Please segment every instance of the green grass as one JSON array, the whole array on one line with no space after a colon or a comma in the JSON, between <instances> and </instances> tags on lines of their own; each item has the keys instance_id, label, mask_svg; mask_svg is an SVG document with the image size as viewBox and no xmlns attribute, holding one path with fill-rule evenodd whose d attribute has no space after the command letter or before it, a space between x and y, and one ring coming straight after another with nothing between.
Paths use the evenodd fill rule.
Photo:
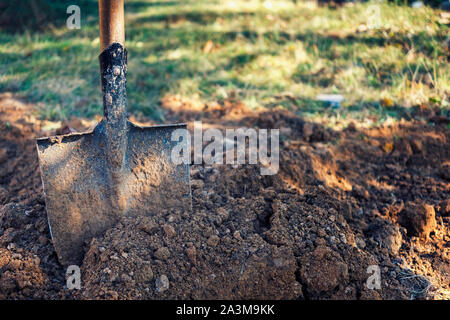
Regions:
<instances>
[{"instance_id":1,"label":"green grass","mask_svg":"<svg viewBox=\"0 0 450 320\"><path fill-rule=\"evenodd\" d=\"M450 88L450 70L445 43L449 26L439 22L439 12L427 7L417 9L391 4L370 2L336 9L315 6L312 2L238 0L232 1L168 1L128 0L126 4L126 46L129 52L128 95L128 107L131 113L146 115L156 120L163 120L164 111L159 107L160 98L167 94L176 94L186 98L206 101L221 101L231 96L243 101L251 107L272 107L280 105L308 116L323 112L327 109L314 98L321 93L338 93L346 97L338 117L344 117L347 112L359 114L362 119L369 114L381 119L398 114L397 109L407 108L425 103L448 111L448 95ZM0 31L0 91L16 92L38 105L40 117L52 120L66 119L72 116L92 117L102 112L98 67L99 44L96 6L80 4L82 15L82 30L67 30L63 18L46 31L34 32L30 30L16 34ZM382 99L392 100L393 108L384 108L379 105ZM210 39L215 48L207 54L202 49ZM372 20L375 5L379 7L380 20ZM375 23L372 28L367 21Z\"/></svg>"}]
</instances>

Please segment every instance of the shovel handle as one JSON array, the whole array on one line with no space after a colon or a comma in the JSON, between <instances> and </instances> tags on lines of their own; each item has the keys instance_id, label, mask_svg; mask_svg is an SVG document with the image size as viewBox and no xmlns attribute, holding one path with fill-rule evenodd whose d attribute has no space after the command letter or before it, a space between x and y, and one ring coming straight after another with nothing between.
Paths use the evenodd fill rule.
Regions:
<instances>
[{"instance_id":1,"label":"shovel handle","mask_svg":"<svg viewBox=\"0 0 450 320\"><path fill-rule=\"evenodd\" d=\"M104 129L106 146L105 153L109 169L113 180L116 181L120 171L123 166L126 149L127 139L126 85L127 63L127 52L124 46L124 0L99 0L100 32L101 52L99 56L103 99Z\"/></svg>"},{"instance_id":2,"label":"shovel handle","mask_svg":"<svg viewBox=\"0 0 450 320\"><path fill-rule=\"evenodd\" d=\"M112 44L115 43L120 43L123 47L125 42L124 23L124 0L99 0L100 33L100 46L101 51L102 51Z\"/></svg>"}]
</instances>

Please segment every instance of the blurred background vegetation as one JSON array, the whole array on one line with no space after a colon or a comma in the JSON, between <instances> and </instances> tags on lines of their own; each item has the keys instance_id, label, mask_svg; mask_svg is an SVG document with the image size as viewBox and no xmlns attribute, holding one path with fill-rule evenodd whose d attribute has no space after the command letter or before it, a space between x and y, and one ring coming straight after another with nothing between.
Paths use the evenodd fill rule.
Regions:
<instances>
[{"instance_id":1,"label":"blurred background vegetation","mask_svg":"<svg viewBox=\"0 0 450 320\"><path fill-rule=\"evenodd\" d=\"M429 1L422 5L405 1L376 1L332 4L307 1L226 0L222 1L206 0L126 0L126 46L129 52L128 95L128 109L132 113L164 122L160 99L166 95L178 95L184 98L205 103L234 99L245 102L251 108L285 107L310 118L318 113L337 112L316 97L321 94L338 94L345 98L339 108L340 118L350 114L363 119L374 115L379 121L406 113L412 108L435 108L448 115L449 107L450 73L448 43L449 14L439 8L441 1ZM99 45L98 30L98 5L96 0L45 1L41 0L1 0L0 5L0 92L13 92L36 104L40 118L59 120L75 116L92 117L102 112L98 64ZM73 3L81 7L81 30L71 30L66 27L67 7Z\"/></svg>"}]
</instances>

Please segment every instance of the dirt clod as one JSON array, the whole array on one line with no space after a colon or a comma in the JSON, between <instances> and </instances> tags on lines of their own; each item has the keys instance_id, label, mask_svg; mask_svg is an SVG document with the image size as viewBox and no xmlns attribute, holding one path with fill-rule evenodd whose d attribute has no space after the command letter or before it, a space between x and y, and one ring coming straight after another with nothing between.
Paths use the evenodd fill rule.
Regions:
<instances>
[{"instance_id":1,"label":"dirt clod","mask_svg":"<svg viewBox=\"0 0 450 320\"><path fill-rule=\"evenodd\" d=\"M328 247L324 246L319 246L312 252L303 257L300 262L301 267L300 270L300 278L306 285L306 289L309 295L317 297L321 293L332 291L340 284L345 285L348 280L348 267L342 259L339 254Z\"/></svg>"},{"instance_id":2,"label":"dirt clod","mask_svg":"<svg viewBox=\"0 0 450 320\"><path fill-rule=\"evenodd\" d=\"M428 239L430 234L436 227L436 223L434 207L430 205L423 203L416 203L410 202L406 204L404 209L400 215L399 223L407 229L409 234L415 236L422 238Z\"/></svg>"},{"instance_id":3,"label":"dirt clod","mask_svg":"<svg viewBox=\"0 0 450 320\"><path fill-rule=\"evenodd\" d=\"M170 252L168 248L166 247L160 247L154 254L156 259L163 260L167 260L170 256Z\"/></svg>"},{"instance_id":4,"label":"dirt clod","mask_svg":"<svg viewBox=\"0 0 450 320\"><path fill-rule=\"evenodd\" d=\"M156 280L155 285L157 292L162 293L167 290L169 289L170 283L167 276L166 275L162 275Z\"/></svg>"},{"instance_id":5,"label":"dirt clod","mask_svg":"<svg viewBox=\"0 0 450 320\"><path fill-rule=\"evenodd\" d=\"M399 251L402 244L402 235L400 231L399 227L391 223L379 223L381 222L373 224L371 227L372 229L368 234L383 247L387 249L392 255L397 255Z\"/></svg>"},{"instance_id":6,"label":"dirt clod","mask_svg":"<svg viewBox=\"0 0 450 320\"><path fill-rule=\"evenodd\" d=\"M223 130L227 127L285 128L280 143L280 171L274 176L261 176L259 165L191 165L193 209L189 212L162 209L150 216L123 217L120 222L87 244L81 266L82 290L70 291L65 286L65 270L58 262L51 240L40 179L34 137L49 134L40 130L41 122L35 119L24 122L29 110L18 101L0 97L0 150L7 150L0 168L0 299L390 299L448 299L449 292L447 243L449 239L448 196L449 185L445 171L450 160L450 132L442 126L431 126L415 121L366 129L354 124L344 131L334 131L319 124L306 122L292 112L281 110L254 113L228 101L225 107L200 108L201 114L186 113L173 120L181 122L200 118L209 125ZM378 266L381 273L382 287L374 291L366 288L369 266ZM382 148L388 144L396 144L387 152ZM416 236L428 237L428 241L422 241ZM434 217L433 205L439 217Z\"/></svg>"},{"instance_id":7,"label":"dirt clod","mask_svg":"<svg viewBox=\"0 0 450 320\"><path fill-rule=\"evenodd\" d=\"M219 238L217 235L212 235L212 237L211 235L207 241L207 244L211 246L212 247L216 247L220 239Z\"/></svg>"},{"instance_id":8,"label":"dirt clod","mask_svg":"<svg viewBox=\"0 0 450 320\"><path fill-rule=\"evenodd\" d=\"M172 237L176 235L176 231L175 230L171 225L165 224L164 224L163 228L165 235L165 236L170 237Z\"/></svg>"}]
</instances>

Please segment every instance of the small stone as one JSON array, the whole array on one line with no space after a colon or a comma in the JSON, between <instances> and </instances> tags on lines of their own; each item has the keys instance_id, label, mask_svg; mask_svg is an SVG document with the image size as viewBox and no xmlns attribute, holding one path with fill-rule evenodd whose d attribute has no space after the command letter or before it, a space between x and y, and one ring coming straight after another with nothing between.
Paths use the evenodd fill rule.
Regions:
<instances>
[{"instance_id":1,"label":"small stone","mask_svg":"<svg viewBox=\"0 0 450 320\"><path fill-rule=\"evenodd\" d=\"M121 279L124 284L128 285L133 283L134 282L132 278L127 274L126 275L125 273L121 275Z\"/></svg>"},{"instance_id":2,"label":"small stone","mask_svg":"<svg viewBox=\"0 0 450 320\"><path fill-rule=\"evenodd\" d=\"M106 248L101 246L100 248L99 246L99 251L102 253L106 251Z\"/></svg>"},{"instance_id":3,"label":"small stone","mask_svg":"<svg viewBox=\"0 0 450 320\"><path fill-rule=\"evenodd\" d=\"M153 221L148 217L144 217L139 225L139 229L150 235L151 235L157 231L158 229L158 227L154 221Z\"/></svg>"},{"instance_id":4,"label":"small stone","mask_svg":"<svg viewBox=\"0 0 450 320\"><path fill-rule=\"evenodd\" d=\"M164 223L163 228L164 232L167 237L172 237L176 235L176 231L175 230L171 225L165 224Z\"/></svg>"},{"instance_id":5,"label":"small stone","mask_svg":"<svg viewBox=\"0 0 450 320\"><path fill-rule=\"evenodd\" d=\"M239 231L238 230L233 233L233 237L237 240L241 241L243 240Z\"/></svg>"},{"instance_id":6,"label":"small stone","mask_svg":"<svg viewBox=\"0 0 450 320\"><path fill-rule=\"evenodd\" d=\"M113 72L114 76L119 76L121 74L121 70L120 67L116 66L113 68Z\"/></svg>"},{"instance_id":7,"label":"small stone","mask_svg":"<svg viewBox=\"0 0 450 320\"><path fill-rule=\"evenodd\" d=\"M217 213L219 220L218 218L218 223L222 223L228 220L230 215L228 211L228 210L224 209L226 208L221 207L217 209Z\"/></svg>"},{"instance_id":8,"label":"small stone","mask_svg":"<svg viewBox=\"0 0 450 320\"><path fill-rule=\"evenodd\" d=\"M15 253L11 255L11 259L15 259L19 260L22 259L22 255L18 253Z\"/></svg>"},{"instance_id":9,"label":"small stone","mask_svg":"<svg viewBox=\"0 0 450 320\"><path fill-rule=\"evenodd\" d=\"M155 257L160 260L165 260L169 258L170 256L170 252L168 248L166 247L161 247L154 253Z\"/></svg>"},{"instance_id":10,"label":"small stone","mask_svg":"<svg viewBox=\"0 0 450 320\"><path fill-rule=\"evenodd\" d=\"M317 233L319 237L326 237L327 233L326 232L324 229L320 228Z\"/></svg>"},{"instance_id":11,"label":"small stone","mask_svg":"<svg viewBox=\"0 0 450 320\"><path fill-rule=\"evenodd\" d=\"M192 263L195 265L196 263L196 248L192 246L193 247L190 247L186 249L186 253L188 258L191 262Z\"/></svg>"},{"instance_id":12,"label":"small stone","mask_svg":"<svg viewBox=\"0 0 450 320\"><path fill-rule=\"evenodd\" d=\"M126 259L127 257L128 259L128 254L126 252L122 252L121 255L122 257Z\"/></svg>"},{"instance_id":13,"label":"small stone","mask_svg":"<svg viewBox=\"0 0 450 320\"><path fill-rule=\"evenodd\" d=\"M161 275L160 277L156 279L155 283L156 291L161 293L169 289L170 284L167 276L165 275Z\"/></svg>"},{"instance_id":14,"label":"small stone","mask_svg":"<svg viewBox=\"0 0 450 320\"><path fill-rule=\"evenodd\" d=\"M335 236L331 236L328 238L328 242L332 245L336 243L336 237Z\"/></svg>"},{"instance_id":15,"label":"small stone","mask_svg":"<svg viewBox=\"0 0 450 320\"><path fill-rule=\"evenodd\" d=\"M212 237L211 235L207 241L207 244L211 246L212 247L216 247L220 239L219 238L217 235L212 235Z\"/></svg>"}]
</instances>

